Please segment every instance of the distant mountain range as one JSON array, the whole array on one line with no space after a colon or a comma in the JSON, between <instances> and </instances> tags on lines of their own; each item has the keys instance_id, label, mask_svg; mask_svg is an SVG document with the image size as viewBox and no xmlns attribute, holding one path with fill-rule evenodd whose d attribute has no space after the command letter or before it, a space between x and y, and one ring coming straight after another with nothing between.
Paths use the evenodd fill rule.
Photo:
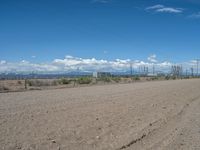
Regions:
<instances>
[{"instance_id":1,"label":"distant mountain range","mask_svg":"<svg viewBox=\"0 0 200 150\"><path fill-rule=\"evenodd\" d=\"M49 79L65 77L75 77L88 76L92 76L93 74L93 72L76 71L72 71L74 72L58 72L42 73L24 73L26 72L18 73L0 73L0 77L1 81L3 79L30 79L34 78ZM131 71L125 71L123 72L109 72L114 76L128 76L132 74L129 72ZM136 72L135 70L132 75L144 75L144 73ZM168 73L158 72L156 73L159 74L166 74ZM148 72L147 74L149 74Z\"/></svg>"}]
</instances>

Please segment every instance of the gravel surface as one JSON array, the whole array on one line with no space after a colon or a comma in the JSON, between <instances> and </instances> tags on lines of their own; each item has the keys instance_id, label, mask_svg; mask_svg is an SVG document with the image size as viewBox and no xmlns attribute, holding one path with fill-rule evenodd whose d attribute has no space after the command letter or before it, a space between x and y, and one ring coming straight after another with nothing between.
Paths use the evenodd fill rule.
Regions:
<instances>
[{"instance_id":1,"label":"gravel surface","mask_svg":"<svg viewBox=\"0 0 200 150\"><path fill-rule=\"evenodd\" d=\"M161 81L127 84L121 84L75 88L35 91L8 93L0 93L0 149L11 150L21 149L28 150L121 150L134 150L132 149L143 150L150 149L155 150L160 149L165 150L195 150L200 149L200 80L195 79L189 80Z\"/></svg>"}]
</instances>

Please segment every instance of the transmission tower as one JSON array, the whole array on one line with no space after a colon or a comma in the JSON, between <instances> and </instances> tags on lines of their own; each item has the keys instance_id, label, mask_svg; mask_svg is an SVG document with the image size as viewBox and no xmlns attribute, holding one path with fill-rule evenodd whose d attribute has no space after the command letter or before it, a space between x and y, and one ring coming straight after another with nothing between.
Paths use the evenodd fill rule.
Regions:
<instances>
[{"instance_id":1,"label":"transmission tower","mask_svg":"<svg viewBox=\"0 0 200 150\"><path fill-rule=\"evenodd\" d=\"M188 69L186 69L186 73L185 74L187 78L188 75Z\"/></svg>"},{"instance_id":2,"label":"transmission tower","mask_svg":"<svg viewBox=\"0 0 200 150\"><path fill-rule=\"evenodd\" d=\"M132 77L133 74L133 65L131 61L130 66L130 73Z\"/></svg>"},{"instance_id":3,"label":"transmission tower","mask_svg":"<svg viewBox=\"0 0 200 150\"><path fill-rule=\"evenodd\" d=\"M155 73L155 65L153 63L153 76Z\"/></svg>"},{"instance_id":4,"label":"transmission tower","mask_svg":"<svg viewBox=\"0 0 200 150\"><path fill-rule=\"evenodd\" d=\"M192 78L194 75L194 68L192 66L191 71Z\"/></svg>"},{"instance_id":5,"label":"transmission tower","mask_svg":"<svg viewBox=\"0 0 200 150\"><path fill-rule=\"evenodd\" d=\"M199 69L199 63L200 59L196 59L197 67L197 76L199 75L199 71L198 73Z\"/></svg>"}]
</instances>

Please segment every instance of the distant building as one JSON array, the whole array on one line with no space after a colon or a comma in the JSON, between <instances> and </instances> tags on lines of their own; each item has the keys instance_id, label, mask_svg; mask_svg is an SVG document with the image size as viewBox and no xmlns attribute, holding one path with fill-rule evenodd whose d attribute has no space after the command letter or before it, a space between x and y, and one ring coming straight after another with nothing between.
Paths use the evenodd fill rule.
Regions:
<instances>
[{"instance_id":1,"label":"distant building","mask_svg":"<svg viewBox=\"0 0 200 150\"><path fill-rule=\"evenodd\" d=\"M147 76L151 77L155 77L159 75L156 73L152 74L154 73L148 73Z\"/></svg>"},{"instance_id":2,"label":"distant building","mask_svg":"<svg viewBox=\"0 0 200 150\"><path fill-rule=\"evenodd\" d=\"M112 76L110 72L93 72L93 77L97 78L106 77L111 77Z\"/></svg>"}]
</instances>

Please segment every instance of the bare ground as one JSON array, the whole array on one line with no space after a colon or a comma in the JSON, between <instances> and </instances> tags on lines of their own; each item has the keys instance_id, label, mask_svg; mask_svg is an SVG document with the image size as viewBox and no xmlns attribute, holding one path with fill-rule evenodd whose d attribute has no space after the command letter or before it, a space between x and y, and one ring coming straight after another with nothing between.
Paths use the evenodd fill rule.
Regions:
<instances>
[{"instance_id":1,"label":"bare ground","mask_svg":"<svg viewBox=\"0 0 200 150\"><path fill-rule=\"evenodd\" d=\"M200 150L200 80L196 79L191 80L162 81L128 84L122 84L63 89L59 89L39 91L33 91L14 93L0 93L0 149L13 150L19 149L30 150L85 150L141 150L155 150L159 149L164 150Z\"/></svg>"}]
</instances>

